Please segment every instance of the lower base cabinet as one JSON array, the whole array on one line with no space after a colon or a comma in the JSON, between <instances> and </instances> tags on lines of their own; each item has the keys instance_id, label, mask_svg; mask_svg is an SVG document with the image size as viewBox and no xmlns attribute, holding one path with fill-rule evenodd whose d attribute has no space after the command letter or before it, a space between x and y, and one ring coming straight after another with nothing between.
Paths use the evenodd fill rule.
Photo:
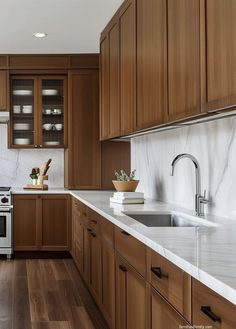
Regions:
<instances>
[{"instance_id":1,"label":"lower base cabinet","mask_svg":"<svg viewBox=\"0 0 236 329\"><path fill-rule=\"evenodd\" d=\"M14 239L13 243L15 251L69 251L71 248L71 238L70 199L68 195L55 194L51 195L37 195L14 195L13 201L14 205L13 213L14 229Z\"/></svg>"},{"instance_id":2,"label":"lower base cabinet","mask_svg":"<svg viewBox=\"0 0 236 329\"><path fill-rule=\"evenodd\" d=\"M116 329L148 329L148 285L143 277L134 269L123 259L118 255L116 257Z\"/></svg>"},{"instance_id":3,"label":"lower base cabinet","mask_svg":"<svg viewBox=\"0 0 236 329\"><path fill-rule=\"evenodd\" d=\"M171 305L165 301L163 297L156 291L152 288L151 289L151 329L175 329L186 328L191 328L191 327Z\"/></svg>"}]
</instances>

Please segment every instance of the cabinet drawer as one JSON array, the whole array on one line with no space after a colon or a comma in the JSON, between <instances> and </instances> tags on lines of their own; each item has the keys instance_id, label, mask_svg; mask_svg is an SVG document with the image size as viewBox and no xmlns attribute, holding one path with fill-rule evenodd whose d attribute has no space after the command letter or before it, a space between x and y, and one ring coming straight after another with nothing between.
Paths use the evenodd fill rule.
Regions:
<instances>
[{"instance_id":1,"label":"cabinet drawer","mask_svg":"<svg viewBox=\"0 0 236 329\"><path fill-rule=\"evenodd\" d=\"M191 277L186 273L157 253L149 249L149 254L148 271L149 281L153 287L173 305L190 323L191 320Z\"/></svg>"},{"instance_id":2,"label":"cabinet drawer","mask_svg":"<svg viewBox=\"0 0 236 329\"><path fill-rule=\"evenodd\" d=\"M90 228L97 233L100 233L100 226L101 216L97 213L91 209L89 207L87 210L88 224Z\"/></svg>"},{"instance_id":3,"label":"cabinet drawer","mask_svg":"<svg viewBox=\"0 0 236 329\"><path fill-rule=\"evenodd\" d=\"M236 329L236 306L232 304L195 279L193 279L192 285L193 319L193 324L196 326L203 326L208 327L212 329Z\"/></svg>"},{"instance_id":4,"label":"cabinet drawer","mask_svg":"<svg viewBox=\"0 0 236 329\"><path fill-rule=\"evenodd\" d=\"M118 252L143 276L145 277L146 273L146 248L144 244L143 244L139 241L123 230L119 228L115 227L115 247Z\"/></svg>"},{"instance_id":5,"label":"cabinet drawer","mask_svg":"<svg viewBox=\"0 0 236 329\"><path fill-rule=\"evenodd\" d=\"M106 219L101 217L101 233L103 240L107 243L113 248L114 246L114 225Z\"/></svg>"},{"instance_id":6,"label":"cabinet drawer","mask_svg":"<svg viewBox=\"0 0 236 329\"><path fill-rule=\"evenodd\" d=\"M73 198L72 201L72 206L73 212L75 211L79 216L81 219L86 220L87 220L87 206L78 200L79 199Z\"/></svg>"}]
</instances>

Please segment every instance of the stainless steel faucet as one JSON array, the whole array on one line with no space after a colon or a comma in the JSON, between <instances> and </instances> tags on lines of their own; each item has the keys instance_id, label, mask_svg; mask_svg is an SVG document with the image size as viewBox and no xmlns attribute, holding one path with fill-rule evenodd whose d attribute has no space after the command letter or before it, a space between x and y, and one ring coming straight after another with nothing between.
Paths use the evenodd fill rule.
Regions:
<instances>
[{"instance_id":1,"label":"stainless steel faucet","mask_svg":"<svg viewBox=\"0 0 236 329\"><path fill-rule=\"evenodd\" d=\"M201 195L201 182L200 171L200 167L199 163L195 157L190 154L180 154L176 156L172 162L171 167L171 176L175 175L174 174L174 169L177 162L182 159L187 158L191 160L192 160L193 163L195 168L196 186L195 201L195 211L197 216L203 216L204 214L204 204L206 204L209 202L206 198L206 191L204 191L204 196Z\"/></svg>"}]
</instances>

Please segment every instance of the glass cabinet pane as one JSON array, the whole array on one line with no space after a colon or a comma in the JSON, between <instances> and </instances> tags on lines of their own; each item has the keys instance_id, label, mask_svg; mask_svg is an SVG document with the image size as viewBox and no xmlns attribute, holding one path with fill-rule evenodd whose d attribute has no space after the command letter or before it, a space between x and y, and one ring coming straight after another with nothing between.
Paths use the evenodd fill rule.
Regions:
<instances>
[{"instance_id":1,"label":"glass cabinet pane","mask_svg":"<svg viewBox=\"0 0 236 329\"><path fill-rule=\"evenodd\" d=\"M42 132L42 140L43 146L51 147L54 146L64 146L64 84L64 79L42 79Z\"/></svg>"},{"instance_id":2,"label":"glass cabinet pane","mask_svg":"<svg viewBox=\"0 0 236 329\"><path fill-rule=\"evenodd\" d=\"M14 77L11 81L11 105L12 123L13 145L18 146L32 146L34 143L34 132L35 128L34 115L35 111L34 104L34 79L14 79Z\"/></svg>"}]
</instances>

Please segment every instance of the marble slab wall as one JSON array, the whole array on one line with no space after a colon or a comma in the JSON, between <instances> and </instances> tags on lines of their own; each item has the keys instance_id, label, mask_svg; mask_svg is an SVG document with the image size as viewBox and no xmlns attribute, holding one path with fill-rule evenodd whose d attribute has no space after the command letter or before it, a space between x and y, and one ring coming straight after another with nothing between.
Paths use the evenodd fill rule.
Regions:
<instances>
[{"instance_id":1,"label":"marble slab wall","mask_svg":"<svg viewBox=\"0 0 236 329\"><path fill-rule=\"evenodd\" d=\"M22 187L31 182L29 175L31 171L32 167L38 167L44 162L46 162L50 157L52 160L51 166L48 173L49 175L49 179L48 183L49 187L64 187L64 150L36 149L38 150L30 149L19 149L19 150L7 148L7 124L0 124L0 186Z\"/></svg>"},{"instance_id":2,"label":"marble slab wall","mask_svg":"<svg viewBox=\"0 0 236 329\"><path fill-rule=\"evenodd\" d=\"M138 190L144 192L145 196L192 209L194 208L195 181L195 175L193 163L188 159L183 159L178 162L175 169L174 177L170 177L170 169L171 163L175 156L181 153L189 153L193 155L198 159L201 168L202 190L206 189L210 204L206 208L206 212L213 214L236 219L236 117L231 117L210 122L198 124L191 126L178 128L174 130L159 132L143 136L133 138L131 142L131 150L132 168L137 168L137 176L140 180Z\"/></svg>"}]
</instances>

